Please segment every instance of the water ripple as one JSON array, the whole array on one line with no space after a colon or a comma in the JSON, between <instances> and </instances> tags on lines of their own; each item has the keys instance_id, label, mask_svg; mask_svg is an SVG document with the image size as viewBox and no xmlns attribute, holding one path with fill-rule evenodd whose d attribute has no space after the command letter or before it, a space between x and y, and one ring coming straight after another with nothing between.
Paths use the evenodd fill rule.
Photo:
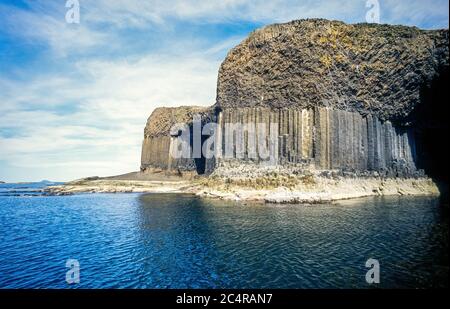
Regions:
<instances>
[{"instance_id":1,"label":"water ripple","mask_svg":"<svg viewBox=\"0 0 450 309\"><path fill-rule=\"evenodd\" d=\"M381 265L381 287L448 287L448 215L436 199L417 197L372 198L348 201L330 205L242 205L237 203L201 199L186 195L149 194L116 194L29 198L9 196L0 192L0 288L339 288L367 288L365 261L370 258L377 258ZM65 261L69 259L79 259L81 267L81 283L70 287L65 281Z\"/></svg>"}]
</instances>

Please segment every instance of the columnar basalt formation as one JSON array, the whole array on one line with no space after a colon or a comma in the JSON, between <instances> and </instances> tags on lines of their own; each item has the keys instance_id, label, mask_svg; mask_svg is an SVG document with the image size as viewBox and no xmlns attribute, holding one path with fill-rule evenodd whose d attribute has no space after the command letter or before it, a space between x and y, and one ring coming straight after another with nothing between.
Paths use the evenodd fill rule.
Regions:
<instances>
[{"instance_id":1,"label":"columnar basalt formation","mask_svg":"<svg viewBox=\"0 0 450 309\"><path fill-rule=\"evenodd\" d=\"M267 153L271 148L269 144L272 125L275 124L278 144L278 163L295 163L312 164L316 169L327 170L355 170L362 171L371 170L392 176L410 175L416 172L414 140L410 128L395 128L390 121L381 122L377 117L369 115L363 116L357 113L318 107L313 109L290 109L244 108L228 109L220 113L220 120L218 124L222 129L218 140L222 145L220 153L217 157L222 161L233 160L249 161L259 163L268 161ZM255 154L251 155L252 144L246 137L247 130L238 129L251 127L257 138L262 133L264 137L264 147L255 147ZM225 129L228 123L243 124L233 131ZM227 154L226 144L233 147ZM260 127L255 124L263 124L261 132L257 131ZM243 154L236 149L243 149Z\"/></svg>"},{"instance_id":2,"label":"columnar basalt formation","mask_svg":"<svg viewBox=\"0 0 450 309\"><path fill-rule=\"evenodd\" d=\"M426 95L427 89L442 90L442 85L435 89L436 80L448 77L449 58L448 51L448 30L425 31L412 27L365 24L348 25L341 22L314 19L267 26L254 32L245 40L229 52L219 71L216 104L210 108L156 109L147 123L142 151L142 168L155 167L169 170L178 169L208 174L229 162L263 163L276 155L276 164L301 165L308 169L364 172L369 171L386 176L405 177L421 175L419 159L428 155L423 136L447 126L444 121L433 122L430 115L446 108L441 97ZM173 160L168 153L179 135L170 133L170 127L178 121L191 123L195 113L200 113L203 125L209 122L217 123L215 141L217 145L214 158L186 159ZM254 143L253 138L262 137L263 144ZM240 127L228 127L229 123L244 125ZM436 112L418 112L432 108Z\"/></svg>"},{"instance_id":3,"label":"columnar basalt formation","mask_svg":"<svg viewBox=\"0 0 450 309\"><path fill-rule=\"evenodd\" d=\"M174 158L170 155L171 151L171 147L173 147L178 136L178 132L173 132L172 128L176 127L177 124L182 124L191 125L195 115L200 115L203 122L207 122L211 121L211 108L199 107L179 107L175 108L156 108L148 119L144 132L144 138L142 146L141 163L141 171L150 168L154 168L171 171L196 171L198 167L198 163L192 158Z\"/></svg>"}]
</instances>

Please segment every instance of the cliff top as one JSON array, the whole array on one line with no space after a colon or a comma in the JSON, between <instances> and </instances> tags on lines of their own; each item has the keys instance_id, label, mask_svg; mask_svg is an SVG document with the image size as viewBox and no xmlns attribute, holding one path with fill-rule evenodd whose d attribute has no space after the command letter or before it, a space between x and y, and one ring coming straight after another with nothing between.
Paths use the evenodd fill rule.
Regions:
<instances>
[{"instance_id":1,"label":"cliff top","mask_svg":"<svg viewBox=\"0 0 450 309\"><path fill-rule=\"evenodd\" d=\"M182 106L180 107L168 108L166 107L156 108L152 113L148 119L144 132L145 137L168 136L172 126L178 123L191 123L194 115L197 114L206 114L211 109L210 107L190 106Z\"/></svg>"},{"instance_id":2,"label":"cliff top","mask_svg":"<svg viewBox=\"0 0 450 309\"><path fill-rule=\"evenodd\" d=\"M421 99L421 89L430 85L433 79L449 67L448 42L448 30L421 30L415 27L369 24L346 24L342 22L319 19L308 19L266 26L251 33L248 38L230 51L221 66L219 73L216 104L221 108L265 106L275 108L293 107L306 108L317 106L328 106L344 110L375 114L382 119L401 119L409 115Z\"/></svg>"}]
</instances>

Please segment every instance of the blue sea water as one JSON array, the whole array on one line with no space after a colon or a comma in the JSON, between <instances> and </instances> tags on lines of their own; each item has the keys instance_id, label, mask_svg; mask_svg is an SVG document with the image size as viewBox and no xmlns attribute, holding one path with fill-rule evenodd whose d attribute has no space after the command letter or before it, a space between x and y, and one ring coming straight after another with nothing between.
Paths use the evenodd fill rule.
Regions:
<instances>
[{"instance_id":1,"label":"blue sea water","mask_svg":"<svg viewBox=\"0 0 450 309\"><path fill-rule=\"evenodd\" d=\"M152 194L102 194L63 196L41 196L37 190L46 184L0 185L0 288L372 288L365 280L367 270L365 263L371 257L380 262L380 288L413 288L448 287L448 220L447 207L440 206L439 199L427 197L379 197L345 201L333 204L315 205L262 205L202 199L188 195ZM67 259L77 259L80 264L80 283L69 285L66 281Z\"/></svg>"}]
</instances>

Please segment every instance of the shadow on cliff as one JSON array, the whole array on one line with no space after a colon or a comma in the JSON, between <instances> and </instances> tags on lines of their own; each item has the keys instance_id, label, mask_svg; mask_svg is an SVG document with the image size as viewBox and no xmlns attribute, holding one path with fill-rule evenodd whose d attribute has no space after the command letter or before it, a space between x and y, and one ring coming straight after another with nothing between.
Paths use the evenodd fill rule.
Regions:
<instances>
[{"instance_id":1,"label":"shadow on cliff","mask_svg":"<svg viewBox=\"0 0 450 309\"><path fill-rule=\"evenodd\" d=\"M448 146L449 132L449 99L448 95L449 75L448 66L433 78L432 82L428 85L424 85L421 90L421 102L411 114L410 122L414 123L416 139L416 150L418 167L424 169L427 175L433 178L438 185L445 203L448 204L449 190L449 161L450 155Z\"/></svg>"}]
</instances>

